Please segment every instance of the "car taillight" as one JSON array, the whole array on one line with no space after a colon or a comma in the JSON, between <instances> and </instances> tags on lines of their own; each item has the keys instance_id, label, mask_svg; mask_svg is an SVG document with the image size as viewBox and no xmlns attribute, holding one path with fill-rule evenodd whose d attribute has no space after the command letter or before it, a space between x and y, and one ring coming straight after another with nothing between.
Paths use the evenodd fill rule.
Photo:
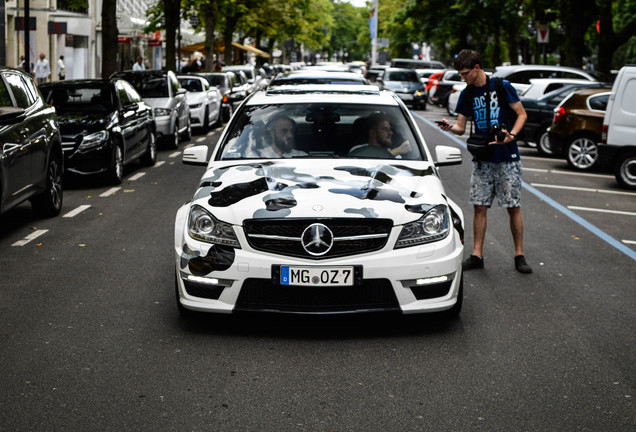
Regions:
<instances>
[{"instance_id":1,"label":"car taillight","mask_svg":"<svg viewBox=\"0 0 636 432\"><path fill-rule=\"evenodd\" d=\"M602 128L601 141L602 144L607 144L608 132L608 125L604 124Z\"/></svg>"},{"instance_id":2,"label":"car taillight","mask_svg":"<svg viewBox=\"0 0 636 432\"><path fill-rule=\"evenodd\" d=\"M565 115L565 109L562 107L557 107L559 108L555 108L554 111L553 124L554 124L561 120Z\"/></svg>"},{"instance_id":3,"label":"car taillight","mask_svg":"<svg viewBox=\"0 0 636 432\"><path fill-rule=\"evenodd\" d=\"M227 103L228 101L229 100L227 95L224 95L223 98L223 103Z\"/></svg>"}]
</instances>

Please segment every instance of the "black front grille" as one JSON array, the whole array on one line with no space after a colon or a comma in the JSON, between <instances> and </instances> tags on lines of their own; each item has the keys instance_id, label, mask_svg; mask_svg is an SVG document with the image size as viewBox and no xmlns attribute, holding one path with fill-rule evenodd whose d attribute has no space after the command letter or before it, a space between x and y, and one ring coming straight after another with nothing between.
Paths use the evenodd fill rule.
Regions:
<instances>
[{"instance_id":1,"label":"black front grille","mask_svg":"<svg viewBox=\"0 0 636 432\"><path fill-rule=\"evenodd\" d=\"M341 219L265 219L249 220L245 222L244 227L246 236L251 247L260 251L289 256L318 259L324 259L376 251L382 249L386 244L392 225L392 221L387 219L343 218ZM334 238L334 244L329 252L320 256L313 256L306 252L301 243L300 239L304 230L313 223L320 223L325 225L332 231ZM382 235L377 238L363 238L374 235ZM338 239L348 237L342 241Z\"/></svg>"},{"instance_id":2,"label":"black front grille","mask_svg":"<svg viewBox=\"0 0 636 432\"><path fill-rule=\"evenodd\" d=\"M287 286L272 284L271 280L250 278L245 281L234 309L244 311L266 311L312 313L394 311L399 310L399 305L390 281L383 279L372 279L364 280L362 286L336 287L313 286L309 287Z\"/></svg>"}]
</instances>

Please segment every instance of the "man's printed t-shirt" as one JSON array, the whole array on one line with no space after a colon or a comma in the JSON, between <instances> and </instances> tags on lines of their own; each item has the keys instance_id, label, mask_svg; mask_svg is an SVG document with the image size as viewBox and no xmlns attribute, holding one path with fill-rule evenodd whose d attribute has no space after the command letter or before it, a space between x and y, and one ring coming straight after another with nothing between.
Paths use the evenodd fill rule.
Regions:
<instances>
[{"instance_id":1,"label":"man's printed t-shirt","mask_svg":"<svg viewBox=\"0 0 636 432\"><path fill-rule=\"evenodd\" d=\"M473 99L471 105L471 109L469 109L465 100L467 93L466 87L461 93L457 105L456 112L467 117L474 117L475 133L482 134L487 134L491 126L495 124L506 125L507 130L510 131L514 125L513 119L504 117L504 109L500 106L497 93L495 90L495 79L488 79L491 88L490 95L490 122L488 123L486 119L486 86L478 87L473 87ZM478 159L492 162L507 162L520 160L516 139L506 145L494 145L494 150L489 157L481 157ZM516 91L509 82L504 80L503 87L508 104L520 101ZM515 111L509 110L513 114Z\"/></svg>"}]
</instances>

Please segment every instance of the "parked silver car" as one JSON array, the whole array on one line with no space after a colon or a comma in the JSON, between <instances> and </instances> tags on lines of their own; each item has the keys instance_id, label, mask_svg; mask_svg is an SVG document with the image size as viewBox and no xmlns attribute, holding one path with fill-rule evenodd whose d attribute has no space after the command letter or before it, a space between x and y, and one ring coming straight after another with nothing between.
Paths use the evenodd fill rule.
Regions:
<instances>
[{"instance_id":1,"label":"parked silver car","mask_svg":"<svg viewBox=\"0 0 636 432\"><path fill-rule=\"evenodd\" d=\"M153 106L157 137L158 140L167 142L172 148L177 148L181 138L189 140L191 136L190 111L186 101L186 90L181 87L175 74L171 71L152 70L136 71L129 71L116 72L110 77L123 79L129 82L152 108Z\"/></svg>"}]
</instances>

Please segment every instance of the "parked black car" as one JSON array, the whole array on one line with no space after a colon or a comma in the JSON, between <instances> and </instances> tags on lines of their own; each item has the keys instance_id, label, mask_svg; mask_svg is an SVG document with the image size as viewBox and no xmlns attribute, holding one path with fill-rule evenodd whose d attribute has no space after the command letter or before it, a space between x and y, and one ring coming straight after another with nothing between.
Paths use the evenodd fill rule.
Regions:
<instances>
[{"instance_id":1,"label":"parked black car","mask_svg":"<svg viewBox=\"0 0 636 432\"><path fill-rule=\"evenodd\" d=\"M0 68L0 214L29 199L34 211L43 216L50 217L58 215L61 211L63 198L62 178L63 172L63 158L60 135L57 123L55 109L46 105L31 76L21 71L5 67Z\"/></svg>"},{"instance_id":2,"label":"parked black car","mask_svg":"<svg viewBox=\"0 0 636 432\"><path fill-rule=\"evenodd\" d=\"M555 156L555 151L551 146L548 137L548 130L552 123L554 115L554 110L561 102L566 97L575 90L586 88L602 88L608 85L597 81L588 83L570 84L547 93L538 99L520 98L528 117L526 122L518 138L526 142L533 142L537 144L537 149L540 154L547 156Z\"/></svg>"},{"instance_id":3,"label":"parked black car","mask_svg":"<svg viewBox=\"0 0 636 432\"><path fill-rule=\"evenodd\" d=\"M70 80L41 84L40 89L47 103L56 107L61 134L66 168L68 172L82 175L105 174L110 182L117 184L122 182L124 166L138 159L145 165L154 165L157 156L155 124L151 107L143 101L140 95L128 82L118 79L112 80Z\"/></svg>"},{"instance_id":4,"label":"parked black car","mask_svg":"<svg viewBox=\"0 0 636 432\"><path fill-rule=\"evenodd\" d=\"M205 78L211 86L216 86L220 91L223 98L222 103L222 118L224 122L228 122L234 112L247 95L246 90L243 85L239 80L234 72L202 72L194 74Z\"/></svg>"}]
</instances>

